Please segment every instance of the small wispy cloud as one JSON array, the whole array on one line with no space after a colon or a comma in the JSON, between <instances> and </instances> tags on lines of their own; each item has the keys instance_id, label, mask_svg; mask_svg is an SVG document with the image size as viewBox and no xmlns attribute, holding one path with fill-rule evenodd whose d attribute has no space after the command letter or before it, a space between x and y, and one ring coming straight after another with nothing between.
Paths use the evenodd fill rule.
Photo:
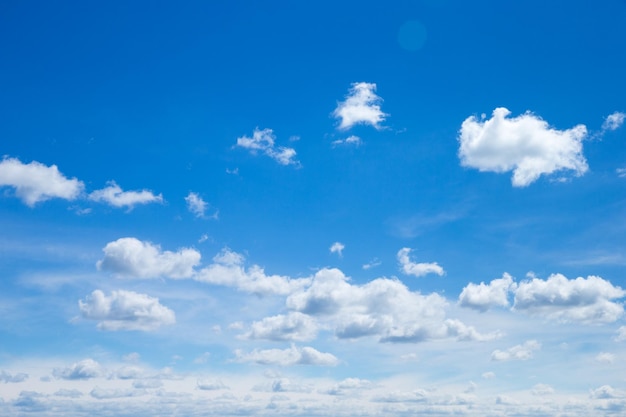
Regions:
<instances>
[{"instance_id":1,"label":"small wispy cloud","mask_svg":"<svg viewBox=\"0 0 626 417\"><path fill-rule=\"evenodd\" d=\"M342 257L342 252L345 248L345 245L339 242L336 242L332 244L329 249L331 253L335 253L338 254L339 257Z\"/></svg>"},{"instance_id":2,"label":"small wispy cloud","mask_svg":"<svg viewBox=\"0 0 626 417\"><path fill-rule=\"evenodd\" d=\"M626 113L620 112L615 112L607 116L602 126L602 131L612 131L616 130L621 127L626 119Z\"/></svg>"},{"instance_id":3,"label":"small wispy cloud","mask_svg":"<svg viewBox=\"0 0 626 417\"><path fill-rule=\"evenodd\" d=\"M363 143L360 137L353 135L350 136L344 139L340 139L336 140L331 143L332 146L335 147L343 145L348 146L353 146L358 147Z\"/></svg>"},{"instance_id":4,"label":"small wispy cloud","mask_svg":"<svg viewBox=\"0 0 626 417\"><path fill-rule=\"evenodd\" d=\"M267 128L262 130L255 128L252 137L243 136L238 138L235 146L247 149L253 154L260 152L273 159L281 165L293 165L298 166L301 164L295 159L296 155L296 151L292 148L279 146L274 145L276 138L272 129Z\"/></svg>"},{"instance_id":5,"label":"small wispy cloud","mask_svg":"<svg viewBox=\"0 0 626 417\"><path fill-rule=\"evenodd\" d=\"M108 186L102 189L96 190L89 194L89 199L93 201L105 203L111 206L118 208L126 207L131 211L136 205L140 205L152 203L163 203L163 198L161 194L156 195L151 191L145 189L140 191L125 191L114 181L109 181L107 184Z\"/></svg>"},{"instance_id":6,"label":"small wispy cloud","mask_svg":"<svg viewBox=\"0 0 626 417\"><path fill-rule=\"evenodd\" d=\"M185 198L187 205L188 210L192 213L199 218L206 218L206 211L210 208L210 204L204 201L199 194L194 192L190 192ZM219 213L217 210L208 218L217 219L219 214Z\"/></svg>"}]
</instances>

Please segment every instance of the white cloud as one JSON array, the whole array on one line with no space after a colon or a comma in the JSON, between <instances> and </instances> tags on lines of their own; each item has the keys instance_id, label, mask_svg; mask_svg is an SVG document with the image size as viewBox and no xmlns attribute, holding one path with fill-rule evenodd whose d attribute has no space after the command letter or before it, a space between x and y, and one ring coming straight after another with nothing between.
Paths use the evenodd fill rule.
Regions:
<instances>
[{"instance_id":1,"label":"white cloud","mask_svg":"<svg viewBox=\"0 0 626 417\"><path fill-rule=\"evenodd\" d=\"M621 178L626 178L626 168L617 168L616 170L616 174Z\"/></svg>"},{"instance_id":2,"label":"white cloud","mask_svg":"<svg viewBox=\"0 0 626 417\"><path fill-rule=\"evenodd\" d=\"M355 391L373 388L374 384L370 381L365 379L353 378L347 378L335 384L325 392L330 395L353 395Z\"/></svg>"},{"instance_id":3,"label":"white cloud","mask_svg":"<svg viewBox=\"0 0 626 417\"><path fill-rule=\"evenodd\" d=\"M60 379L73 380L84 380L99 377L102 373L102 369L99 363L89 358L76 363L75 363L68 367L64 368L55 368L53 371L53 376Z\"/></svg>"},{"instance_id":4,"label":"white cloud","mask_svg":"<svg viewBox=\"0 0 626 417\"><path fill-rule=\"evenodd\" d=\"M380 104L383 100L375 93L377 84L362 82L353 83L344 102L339 103L333 113L334 117L342 119L338 129L346 130L357 124L368 124L380 130L380 123L384 121L387 115L381 111Z\"/></svg>"},{"instance_id":5,"label":"white cloud","mask_svg":"<svg viewBox=\"0 0 626 417\"><path fill-rule=\"evenodd\" d=\"M8 186L15 189L16 196L22 200L26 205L32 207L39 202L45 201L54 198L59 198L69 200L73 200L79 197L84 188L84 184L75 178L69 179L64 176L58 169L56 165L47 166L41 163L34 161L28 164L24 164L16 158L10 158L4 157L0 163L0 187Z\"/></svg>"},{"instance_id":6,"label":"white cloud","mask_svg":"<svg viewBox=\"0 0 626 417\"><path fill-rule=\"evenodd\" d=\"M489 371L484 373L480 376L485 379L492 379L496 377L495 373L493 372Z\"/></svg>"},{"instance_id":7,"label":"white cloud","mask_svg":"<svg viewBox=\"0 0 626 417\"><path fill-rule=\"evenodd\" d=\"M265 339L275 341L309 341L315 339L317 332L317 326L314 320L310 316L297 312L291 312L286 315L279 315L265 318L252 324L250 330L242 336L249 339Z\"/></svg>"},{"instance_id":8,"label":"white cloud","mask_svg":"<svg viewBox=\"0 0 626 417\"><path fill-rule=\"evenodd\" d=\"M377 266L381 265L382 263L378 258L374 258L374 259L367 263L362 265L362 269L367 270L368 270Z\"/></svg>"},{"instance_id":9,"label":"white cloud","mask_svg":"<svg viewBox=\"0 0 626 417\"><path fill-rule=\"evenodd\" d=\"M333 354L320 352L311 347L298 347L293 344L290 348L282 350L280 349L256 350L249 353L244 353L240 350L235 350L236 362L251 362L266 365L277 365L282 366L303 365L334 366L340 362Z\"/></svg>"},{"instance_id":10,"label":"white cloud","mask_svg":"<svg viewBox=\"0 0 626 417\"><path fill-rule=\"evenodd\" d=\"M507 118L511 113L507 108L496 108L491 119L469 117L463 122L458 138L460 145L458 154L463 166L475 168L480 170L499 173L513 171L512 184L517 187L527 186L543 175L562 170L571 170L577 175L582 175L589 169L582 152L582 140L587 136L587 128L582 124L566 130L558 130L550 127L548 123L531 113L512 118Z\"/></svg>"},{"instance_id":11,"label":"white cloud","mask_svg":"<svg viewBox=\"0 0 626 417\"><path fill-rule=\"evenodd\" d=\"M412 249L408 248L403 248L397 252L397 259L401 268L402 272L408 275L413 275L418 277L432 273L434 273L440 276L444 274L443 268L436 263L415 263L410 260L409 255Z\"/></svg>"},{"instance_id":12,"label":"white cloud","mask_svg":"<svg viewBox=\"0 0 626 417\"><path fill-rule=\"evenodd\" d=\"M621 112L615 112L606 117L603 123L602 128L603 131L613 131L617 129L622 126L626 118L626 114Z\"/></svg>"},{"instance_id":13,"label":"white cloud","mask_svg":"<svg viewBox=\"0 0 626 417\"><path fill-rule=\"evenodd\" d=\"M25 373L23 373L11 374L3 370L4 371L0 371L0 382L9 383L19 383L24 381L28 379L29 375Z\"/></svg>"},{"instance_id":14,"label":"white cloud","mask_svg":"<svg viewBox=\"0 0 626 417\"><path fill-rule=\"evenodd\" d=\"M212 284L234 287L243 291L260 295L286 295L307 285L311 279L292 279L288 277L275 275L266 275L263 268L257 265L253 265L247 269L244 268L244 256L225 248L217 255L213 258L214 263L200 270L194 277L195 280Z\"/></svg>"},{"instance_id":15,"label":"white cloud","mask_svg":"<svg viewBox=\"0 0 626 417\"><path fill-rule=\"evenodd\" d=\"M209 204L202 199L199 194L194 192L190 192L185 198L187 205L188 210L192 213L197 217L201 218L205 217L206 210L209 208ZM217 216L217 212L214 216L216 218Z\"/></svg>"},{"instance_id":16,"label":"white cloud","mask_svg":"<svg viewBox=\"0 0 626 417\"><path fill-rule=\"evenodd\" d=\"M540 349L541 345L535 340L529 340L523 344L514 346L510 348L505 351L497 350L493 351L491 355L491 360L496 361L524 360L532 359L533 355L533 352Z\"/></svg>"},{"instance_id":17,"label":"white cloud","mask_svg":"<svg viewBox=\"0 0 626 417\"><path fill-rule=\"evenodd\" d=\"M540 383L533 386L532 391L531 389L531 394L537 396L544 396L554 394L555 391L554 388L549 385Z\"/></svg>"},{"instance_id":18,"label":"white cloud","mask_svg":"<svg viewBox=\"0 0 626 417\"><path fill-rule=\"evenodd\" d=\"M222 381L218 380L209 381L207 380L198 380L197 383L197 388L201 390L212 391L217 390L228 389L228 388Z\"/></svg>"},{"instance_id":19,"label":"white cloud","mask_svg":"<svg viewBox=\"0 0 626 417\"><path fill-rule=\"evenodd\" d=\"M334 147L342 145L347 145L345 146L351 145L357 147L359 147L362 143L362 142L361 138L355 135L352 135L344 139L339 139L332 142L331 145Z\"/></svg>"},{"instance_id":20,"label":"white cloud","mask_svg":"<svg viewBox=\"0 0 626 417\"><path fill-rule=\"evenodd\" d=\"M90 393L91 396L99 400L106 399L112 399L132 397L140 396L146 393L144 390L128 389L106 389L98 387L94 387Z\"/></svg>"},{"instance_id":21,"label":"white cloud","mask_svg":"<svg viewBox=\"0 0 626 417\"><path fill-rule=\"evenodd\" d=\"M620 326L617 331L617 335L615 336L614 340L619 342L622 341L626 341L626 326Z\"/></svg>"},{"instance_id":22,"label":"white cloud","mask_svg":"<svg viewBox=\"0 0 626 417\"><path fill-rule=\"evenodd\" d=\"M76 389L59 389L53 394L56 396L71 398L79 398L84 395L83 394L82 392Z\"/></svg>"},{"instance_id":23,"label":"white cloud","mask_svg":"<svg viewBox=\"0 0 626 417\"><path fill-rule=\"evenodd\" d=\"M458 340L483 340L494 335L481 335L473 329L456 320L446 320L445 314L446 300L436 293L425 295L410 291L400 280L381 278L371 281L363 285L351 285L345 275L339 269L322 269L316 273L310 286L292 293L287 297L286 305L290 309L314 316L334 330L336 337L343 339L355 339L363 337L376 337L382 342L417 342L427 340L454 337Z\"/></svg>"},{"instance_id":24,"label":"white cloud","mask_svg":"<svg viewBox=\"0 0 626 417\"><path fill-rule=\"evenodd\" d=\"M241 147L248 150L252 153L261 152L273 159L282 165L294 165L298 166L299 162L295 159L296 155L296 151L292 148L286 147L279 147L275 146L275 142L276 138L272 129L267 128L262 130L255 128L252 137L243 136L238 138L235 146Z\"/></svg>"},{"instance_id":25,"label":"white cloud","mask_svg":"<svg viewBox=\"0 0 626 417\"><path fill-rule=\"evenodd\" d=\"M567 322L571 321L587 323L605 323L617 321L623 314L624 310L621 303L611 301L625 296L626 292L619 287L614 286L608 281L596 276L590 276L586 278L579 277L571 280L560 274L553 274L546 280L535 278L520 283L515 292L514 310Z\"/></svg>"},{"instance_id":26,"label":"white cloud","mask_svg":"<svg viewBox=\"0 0 626 417\"><path fill-rule=\"evenodd\" d=\"M157 195L153 194L151 190L131 191L123 191L122 188L113 181L109 181L107 187L94 191L89 194L89 199L93 201L105 203L117 208L126 207L130 210L135 206L140 204L159 203L163 203L163 198L161 194Z\"/></svg>"},{"instance_id":27,"label":"white cloud","mask_svg":"<svg viewBox=\"0 0 626 417\"><path fill-rule=\"evenodd\" d=\"M98 329L115 331L120 330L139 330L146 331L153 330L163 325L175 324L175 315L173 311L159 303L158 299L147 295L124 290L112 291L110 296L106 296L101 290L96 290L83 301L79 301L79 307L84 318L99 321Z\"/></svg>"},{"instance_id":28,"label":"white cloud","mask_svg":"<svg viewBox=\"0 0 626 417\"><path fill-rule=\"evenodd\" d=\"M345 245L339 242L334 242L329 249L331 253L335 253L338 254L339 257L342 257L342 252L345 247Z\"/></svg>"},{"instance_id":29,"label":"white cloud","mask_svg":"<svg viewBox=\"0 0 626 417\"><path fill-rule=\"evenodd\" d=\"M509 307L508 295L510 291L515 289L518 285L513 282L513 278L508 273L504 273L502 278L492 280L488 285L483 282L479 284L469 283L462 291L459 297L459 304L464 307L472 308L483 312L494 306Z\"/></svg>"},{"instance_id":30,"label":"white cloud","mask_svg":"<svg viewBox=\"0 0 626 417\"><path fill-rule=\"evenodd\" d=\"M201 257L200 253L193 249L183 248L176 252L166 251L161 251L160 247L128 236L109 243L102 249L105 255L103 259L97 262L97 269L111 272L117 275L138 278L154 278L158 277L181 278L190 278L194 273L194 267L199 264Z\"/></svg>"},{"instance_id":31,"label":"white cloud","mask_svg":"<svg viewBox=\"0 0 626 417\"><path fill-rule=\"evenodd\" d=\"M609 385L604 385L594 389L590 390L590 394L591 398L598 399L607 399L622 398L626 397L626 393L616 389Z\"/></svg>"},{"instance_id":32,"label":"white cloud","mask_svg":"<svg viewBox=\"0 0 626 417\"><path fill-rule=\"evenodd\" d=\"M615 359L615 355L611 353L607 352L601 352L594 358L596 362L604 364L611 364L613 363Z\"/></svg>"}]
</instances>

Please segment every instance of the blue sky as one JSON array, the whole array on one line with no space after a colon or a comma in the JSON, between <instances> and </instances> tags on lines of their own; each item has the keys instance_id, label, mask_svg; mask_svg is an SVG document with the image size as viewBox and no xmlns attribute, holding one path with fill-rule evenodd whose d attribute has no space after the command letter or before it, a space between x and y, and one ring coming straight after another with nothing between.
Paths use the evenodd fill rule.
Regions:
<instances>
[{"instance_id":1,"label":"blue sky","mask_svg":"<svg viewBox=\"0 0 626 417\"><path fill-rule=\"evenodd\" d=\"M9 0L0 5L0 275L0 415L161 415L396 416L400 415L537 416L618 415L626 410L625 238L626 119L626 2L461 2L449 0L379 2L184 2L46 2Z\"/></svg>"}]
</instances>

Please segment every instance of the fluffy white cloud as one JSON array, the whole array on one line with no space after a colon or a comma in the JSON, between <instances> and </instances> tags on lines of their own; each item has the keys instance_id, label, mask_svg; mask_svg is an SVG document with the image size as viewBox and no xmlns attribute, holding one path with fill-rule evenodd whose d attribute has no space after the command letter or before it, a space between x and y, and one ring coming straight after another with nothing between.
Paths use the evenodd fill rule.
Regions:
<instances>
[{"instance_id":1,"label":"fluffy white cloud","mask_svg":"<svg viewBox=\"0 0 626 417\"><path fill-rule=\"evenodd\" d=\"M524 360L532 359L533 355L533 352L540 349L541 345L535 340L529 340L521 345L517 345L510 348L504 351L498 350L493 351L491 355L491 360L496 361Z\"/></svg>"},{"instance_id":2,"label":"fluffy white cloud","mask_svg":"<svg viewBox=\"0 0 626 417\"><path fill-rule=\"evenodd\" d=\"M68 367L64 368L55 368L53 371L53 376L60 379L73 380L81 380L95 378L102 374L102 369L99 363L90 358L77 362Z\"/></svg>"},{"instance_id":3,"label":"fluffy white cloud","mask_svg":"<svg viewBox=\"0 0 626 417\"><path fill-rule=\"evenodd\" d=\"M340 139L336 140L331 143L333 147L339 146L342 145L347 145L345 146L351 145L357 147L359 147L362 143L362 142L361 138L355 135L352 135L344 139Z\"/></svg>"},{"instance_id":4,"label":"fluffy white cloud","mask_svg":"<svg viewBox=\"0 0 626 417\"><path fill-rule=\"evenodd\" d=\"M296 155L296 151L292 148L286 147L276 147L275 142L276 138L272 129L267 128L262 130L255 128L252 137L244 136L237 138L236 146L247 149L252 153L261 152L273 159L282 165L299 165L299 162L295 159Z\"/></svg>"},{"instance_id":5,"label":"fluffy white cloud","mask_svg":"<svg viewBox=\"0 0 626 417\"><path fill-rule=\"evenodd\" d=\"M181 278L190 278L194 273L194 267L199 264L201 257L200 253L193 249L187 248L181 249L177 252L161 251L160 247L128 236L109 243L103 248L104 258L97 262L97 269L111 272L117 275L138 278L154 278L158 277Z\"/></svg>"},{"instance_id":6,"label":"fluffy white cloud","mask_svg":"<svg viewBox=\"0 0 626 417\"><path fill-rule=\"evenodd\" d=\"M161 326L175 323L175 315L173 311L159 303L158 299L147 295L124 290L112 291L110 296L105 295L101 290L96 290L83 301L79 301L79 308L84 318L99 321L98 329L115 331L120 330L139 330L146 331L153 330Z\"/></svg>"},{"instance_id":7,"label":"fluffy white cloud","mask_svg":"<svg viewBox=\"0 0 626 417\"><path fill-rule=\"evenodd\" d=\"M410 291L400 280L381 278L371 281L363 285L353 285L348 282L348 278L338 269L322 269L316 273L310 286L292 293L287 297L286 304L288 308L314 316L332 328L339 339L354 339L362 337L376 337L383 342L416 342L432 339L454 337L460 340L482 340L494 335L484 336L457 320L446 320L445 314L446 300L436 293L425 295Z\"/></svg>"},{"instance_id":8,"label":"fluffy white cloud","mask_svg":"<svg viewBox=\"0 0 626 417\"><path fill-rule=\"evenodd\" d=\"M297 312L291 312L286 315L279 315L265 318L252 324L249 331L242 336L249 339L264 339L276 341L309 341L315 339L317 332L317 326L314 320L310 316Z\"/></svg>"},{"instance_id":9,"label":"fluffy white cloud","mask_svg":"<svg viewBox=\"0 0 626 417\"><path fill-rule=\"evenodd\" d=\"M513 278L508 273L504 273L502 278L492 280L488 285L483 282L479 284L469 283L462 291L459 297L459 304L464 307L472 308L483 312L494 306L509 307L508 295L510 291L514 290L518 285L513 282Z\"/></svg>"},{"instance_id":10,"label":"fluffy white cloud","mask_svg":"<svg viewBox=\"0 0 626 417\"><path fill-rule=\"evenodd\" d=\"M571 170L577 175L582 175L589 169L582 152L582 140L587 136L587 128L582 124L566 130L558 130L550 127L548 123L531 113L527 113L513 118L507 118L511 113L507 108L496 108L491 119L478 119L473 116L466 119L462 124L458 138L460 145L458 154L462 165L480 170L500 173L513 171L512 184L518 187L529 185L543 175L562 170Z\"/></svg>"},{"instance_id":11,"label":"fluffy white cloud","mask_svg":"<svg viewBox=\"0 0 626 417\"><path fill-rule=\"evenodd\" d=\"M345 245L339 242L334 242L329 249L331 253L335 253L339 255L340 257L342 256L342 252L345 247Z\"/></svg>"},{"instance_id":12,"label":"fluffy white cloud","mask_svg":"<svg viewBox=\"0 0 626 417\"><path fill-rule=\"evenodd\" d=\"M418 277L432 273L434 273L440 276L444 274L443 268L436 263L415 263L411 261L409 255L412 249L408 248L403 248L397 252L397 259L401 268L402 272L408 275L413 275Z\"/></svg>"},{"instance_id":13,"label":"fluffy white cloud","mask_svg":"<svg viewBox=\"0 0 626 417\"><path fill-rule=\"evenodd\" d=\"M359 83L353 83L350 89L345 101L339 103L333 113L334 117L342 119L338 129L346 130L357 124L368 124L380 130L380 123L384 121L387 114L383 113L380 106L382 99L375 93L376 89L376 83L357 82Z\"/></svg>"},{"instance_id":14,"label":"fluffy white cloud","mask_svg":"<svg viewBox=\"0 0 626 417\"><path fill-rule=\"evenodd\" d=\"M286 295L307 285L310 283L310 279L292 279L288 277L275 275L266 275L263 268L257 265L253 265L247 269L244 266L244 257L241 255L228 249L222 249L224 250L213 258L214 263L199 271L194 277L195 280L212 284L234 287L242 291L262 295Z\"/></svg>"},{"instance_id":15,"label":"fluffy white cloud","mask_svg":"<svg viewBox=\"0 0 626 417\"><path fill-rule=\"evenodd\" d=\"M588 323L604 323L613 322L620 318L624 311L622 304L610 300L619 299L625 296L626 292L619 287L614 286L608 281L596 276L590 276L586 278L579 277L571 280L560 274L553 274L545 280L534 278L520 283L515 292L514 309L532 314L562 321L570 321Z\"/></svg>"},{"instance_id":16,"label":"fluffy white cloud","mask_svg":"<svg viewBox=\"0 0 626 417\"><path fill-rule=\"evenodd\" d=\"M615 112L610 115L606 117L605 121L603 122L602 129L604 131L613 131L617 129L622 126L626 118L626 114L621 112Z\"/></svg>"},{"instance_id":17,"label":"fluffy white cloud","mask_svg":"<svg viewBox=\"0 0 626 417\"><path fill-rule=\"evenodd\" d=\"M0 187L8 186L15 189L16 196L22 200L26 205L33 207L36 203L54 198L60 198L68 200L73 200L80 196L84 188L84 184L75 178L69 179L64 176L58 169L56 165L47 166L41 163L34 161L28 164L24 164L18 159L5 157L0 163Z\"/></svg>"},{"instance_id":18,"label":"fluffy white cloud","mask_svg":"<svg viewBox=\"0 0 626 417\"><path fill-rule=\"evenodd\" d=\"M122 188L113 181L109 181L107 184L108 186L102 189L93 191L89 195L89 199L93 201L105 203L117 208L126 207L130 210L136 205L154 203L163 203L163 198L161 194L157 195L153 194L151 190L131 191L123 191Z\"/></svg>"},{"instance_id":19,"label":"fluffy white cloud","mask_svg":"<svg viewBox=\"0 0 626 417\"><path fill-rule=\"evenodd\" d=\"M249 353L245 353L240 350L235 350L236 362L251 362L266 365L277 365L281 366L304 365L333 366L337 365L339 361L335 356L329 353L320 352L311 347L298 347L293 344L290 348L282 350L280 349L256 350Z\"/></svg>"},{"instance_id":20,"label":"fluffy white cloud","mask_svg":"<svg viewBox=\"0 0 626 417\"><path fill-rule=\"evenodd\" d=\"M22 382L28 379L28 374L24 373L11 374L3 370L4 371L0 371L0 382L9 383L17 383Z\"/></svg>"}]
</instances>

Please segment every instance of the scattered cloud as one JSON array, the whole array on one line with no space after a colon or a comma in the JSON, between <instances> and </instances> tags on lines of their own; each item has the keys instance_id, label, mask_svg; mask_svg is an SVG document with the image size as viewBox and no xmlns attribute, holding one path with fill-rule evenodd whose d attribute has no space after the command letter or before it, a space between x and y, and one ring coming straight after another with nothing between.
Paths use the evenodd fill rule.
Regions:
<instances>
[{"instance_id":1,"label":"scattered cloud","mask_svg":"<svg viewBox=\"0 0 626 417\"><path fill-rule=\"evenodd\" d=\"M185 198L187 205L188 210L196 216L196 217L201 218L205 217L205 213L209 206L200 196L198 193L193 192L189 192L189 194Z\"/></svg>"},{"instance_id":2,"label":"scattered cloud","mask_svg":"<svg viewBox=\"0 0 626 417\"><path fill-rule=\"evenodd\" d=\"M317 325L312 317L298 312L291 312L286 315L279 315L265 318L252 324L249 331L243 335L244 338L251 339L263 339L275 341L309 341L315 339L317 332Z\"/></svg>"},{"instance_id":3,"label":"scattered cloud","mask_svg":"<svg viewBox=\"0 0 626 417\"><path fill-rule=\"evenodd\" d=\"M353 378L347 378L335 384L324 392L330 395L353 395L357 391L374 388L374 384L370 381L365 379Z\"/></svg>"},{"instance_id":4,"label":"scattered cloud","mask_svg":"<svg viewBox=\"0 0 626 417\"><path fill-rule=\"evenodd\" d=\"M615 359L615 355L611 353L605 352L600 352L599 354L594 357L595 361L602 364L611 364L613 363Z\"/></svg>"},{"instance_id":5,"label":"scattered cloud","mask_svg":"<svg viewBox=\"0 0 626 417\"><path fill-rule=\"evenodd\" d=\"M126 237L109 243L103 248L104 258L96 263L99 270L111 272L120 276L136 278L155 278L159 277L178 278L190 278L194 273L194 267L199 264L201 257L200 253L194 249L188 248L183 248L176 252L162 251L159 246L130 237Z\"/></svg>"},{"instance_id":6,"label":"scattered cloud","mask_svg":"<svg viewBox=\"0 0 626 417\"><path fill-rule=\"evenodd\" d=\"M380 106L382 99L375 93L376 89L376 83L357 82L352 84L345 101L339 103L333 113L333 117L341 119L339 130L346 130L357 124L368 124L377 129L381 128L380 124L389 115L382 112Z\"/></svg>"},{"instance_id":7,"label":"scattered cloud","mask_svg":"<svg viewBox=\"0 0 626 417\"><path fill-rule=\"evenodd\" d=\"M497 306L502 307L509 307L508 295L510 291L515 290L517 284L513 282L513 278L508 273L504 273L502 278L492 280L488 285L483 282L479 284L469 283L462 291L459 297L459 304L464 307L472 308L482 312L486 311L490 308Z\"/></svg>"},{"instance_id":8,"label":"scattered cloud","mask_svg":"<svg viewBox=\"0 0 626 417\"><path fill-rule=\"evenodd\" d=\"M616 174L621 178L626 178L626 168L617 168L616 170Z\"/></svg>"},{"instance_id":9,"label":"scattered cloud","mask_svg":"<svg viewBox=\"0 0 626 417\"><path fill-rule=\"evenodd\" d=\"M117 208L127 207L130 211L137 205L153 203L163 203L163 198L161 194L155 195L151 190L131 191L123 191L121 187L114 181L108 181L107 187L91 192L88 197L93 201L105 203Z\"/></svg>"},{"instance_id":10,"label":"scattered cloud","mask_svg":"<svg viewBox=\"0 0 626 417\"><path fill-rule=\"evenodd\" d=\"M533 352L539 350L542 346L535 340L529 340L522 344L514 346L510 348L505 351L497 350L493 351L491 355L491 360L496 361L524 360L532 359L533 355Z\"/></svg>"},{"instance_id":11,"label":"scattered cloud","mask_svg":"<svg viewBox=\"0 0 626 417\"><path fill-rule=\"evenodd\" d=\"M58 379L75 380L84 380L98 377L103 373L102 369L99 363L92 359L88 358L79 362L75 363L68 367L64 368L55 368L53 371L53 376Z\"/></svg>"},{"instance_id":12,"label":"scattered cloud","mask_svg":"<svg viewBox=\"0 0 626 417\"><path fill-rule=\"evenodd\" d=\"M154 330L163 325L175 324L175 315L173 311L159 303L158 299L147 295L125 290L112 291L110 296L105 295L101 290L95 290L83 301L79 301L79 307L83 317L92 320L97 320L99 329L112 331L125 330L138 330L147 331Z\"/></svg>"},{"instance_id":13,"label":"scattered cloud","mask_svg":"<svg viewBox=\"0 0 626 417\"><path fill-rule=\"evenodd\" d=\"M140 396L146 394L145 390L129 389L107 389L98 387L94 387L90 393L92 397L99 400L108 399L112 399L132 397Z\"/></svg>"},{"instance_id":14,"label":"scattered cloud","mask_svg":"<svg viewBox=\"0 0 626 417\"><path fill-rule=\"evenodd\" d=\"M311 347L298 347L293 344L290 348L282 350L280 349L256 350L249 353L245 353L240 350L235 350L236 362L251 362L264 365L277 365L281 366L304 365L331 366L337 365L339 361L335 356L329 353L320 352Z\"/></svg>"},{"instance_id":15,"label":"scattered cloud","mask_svg":"<svg viewBox=\"0 0 626 417\"><path fill-rule=\"evenodd\" d=\"M481 375L483 379L492 379L496 377L496 376L494 372L489 371L482 374Z\"/></svg>"},{"instance_id":16,"label":"scattered cloud","mask_svg":"<svg viewBox=\"0 0 626 417\"><path fill-rule=\"evenodd\" d=\"M235 146L247 149L253 154L260 152L273 159L281 165L294 165L298 166L301 164L295 159L296 155L296 151L292 148L286 147L276 147L275 142L276 138L272 129L263 129L255 128L252 137L243 136L238 138Z\"/></svg>"},{"instance_id":17,"label":"scattered cloud","mask_svg":"<svg viewBox=\"0 0 626 417\"><path fill-rule=\"evenodd\" d=\"M616 332L617 333L614 339L614 340L619 342L624 341L626 341L626 326L620 326Z\"/></svg>"},{"instance_id":18,"label":"scattered cloud","mask_svg":"<svg viewBox=\"0 0 626 417\"><path fill-rule=\"evenodd\" d=\"M615 112L607 116L602 126L602 131L612 131L616 130L622 126L626 118L626 113L620 112Z\"/></svg>"},{"instance_id":19,"label":"scattered cloud","mask_svg":"<svg viewBox=\"0 0 626 417\"><path fill-rule=\"evenodd\" d=\"M362 265L362 269L367 270L378 266L382 264L382 263L378 258L374 258L374 259L367 263Z\"/></svg>"},{"instance_id":20,"label":"scattered cloud","mask_svg":"<svg viewBox=\"0 0 626 417\"><path fill-rule=\"evenodd\" d=\"M323 321L325 325L333 329L337 338L344 339L355 339L365 337L374 337L383 342L399 343L406 342L418 342L432 339L453 338L460 340L487 340L497 335L480 335L475 329L456 320L447 320L445 314L446 300L435 293L424 295L409 290L403 283L396 279L379 278L362 285L352 285L340 270L324 268L316 273L310 286L290 294L286 300L286 305L289 309L307 314Z\"/></svg>"},{"instance_id":21,"label":"scattered cloud","mask_svg":"<svg viewBox=\"0 0 626 417\"><path fill-rule=\"evenodd\" d=\"M292 279L286 276L272 275L266 275L263 268L257 265L253 265L246 269L244 266L244 257L241 255L226 248L213 258L214 263L200 270L194 277L195 280L212 284L233 287L243 291L260 295L286 295L290 293L307 285L311 280L306 278L298 279Z\"/></svg>"},{"instance_id":22,"label":"scattered cloud","mask_svg":"<svg viewBox=\"0 0 626 417\"><path fill-rule=\"evenodd\" d=\"M582 124L566 130L558 130L551 127L544 120L529 112L517 117L507 118L511 113L507 108L495 108L491 119L485 119L484 115L480 120L473 116L466 119L462 124L458 138L460 145L458 153L462 166L476 168L482 172L493 172L500 173L513 171L512 184L516 187L528 186L542 175L564 170L573 171L575 175L581 176L589 169L582 152L582 141L587 135L587 128Z\"/></svg>"},{"instance_id":23,"label":"scattered cloud","mask_svg":"<svg viewBox=\"0 0 626 417\"><path fill-rule=\"evenodd\" d=\"M344 139L339 139L332 142L331 145L334 147L340 146L342 145L359 147L363 142L362 142L361 138L355 135L352 135Z\"/></svg>"},{"instance_id":24,"label":"scattered cloud","mask_svg":"<svg viewBox=\"0 0 626 417\"><path fill-rule=\"evenodd\" d=\"M436 274L440 276L444 274L443 268L436 263L415 263L410 260L409 255L412 250L409 248L403 248L397 252L397 258L402 272L408 275L413 275L417 277L423 276L432 273Z\"/></svg>"},{"instance_id":25,"label":"scattered cloud","mask_svg":"<svg viewBox=\"0 0 626 417\"><path fill-rule=\"evenodd\" d=\"M342 257L342 252L345 247L345 245L339 242L334 242L329 249L331 253L335 253L338 254L339 257Z\"/></svg>"},{"instance_id":26,"label":"scattered cloud","mask_svg":"<svg viewBox=\"0 0 626 417\"><path fill-rule=\"evenodd\" d=\"M622 391L616 389L609 385L604 385L594 389L590 390L590 397L596 399L607 399L624 398L626 397L626 393Z\"/></svg>"},{"instance_id":27,"label":"scattered cloud","mask_svg":"<svg viewBox=\"0 0 626 417\"><path fill-rule=\"evenodd\" d=\"M555 391L554 388L549 385L540 383L533 386L532 391L531 389L531 394L537 396L545 396L549 395L554 394Z\"/></svg>"},{"instance_id":28,"label":"scattered cloud","mask_svg":"<svg viewBox=\"0 0 626 417\"><path fill-rule=\"evenodd\" d=\"M0 382L9 383L17 383L22 382L28 379L29 375L25 373L21 373L11 374L3 370L4 371L0 371Z\"/></svg>"},{"instance_id":29,"label":"scattered cloud","mask_svg":"<svg viewBox=\"0 0 626 417\"><path fill-rule=\"evenodd\" d=\"M198 380L197 383L197 388L201 390L210 391L220 390L225 389L229 389L222 381L218 380L209 381L207 380Z\"/></svg>"},{"instance_id":30,"label":"scattered cloud","mask_svg":"<svg viewBox=\"0 0 626 417\"><path fill-rule=\"evenodd\" d=\"M75 178L67 179L58 169L56 165L47 166L36 161L26 164L15 158L4 157L0 163L0 187L11 187L15 189L15 194L25 204L33 208L37 203L54 198L59 198L67 200L74 200L80 196L84 188L84 183Z\"/></svg>"},{"instance_id":31,"label":"scattered cloud","mask_svg":"<svg viewBox=\"0 0 626 417\"><path fill-rule=\"evenodd\" d=\"M80 391L76 389L59 389L53 394L56 396L70 398L79 398L83 396L84 394Z\"/></svg>"},{"instance_id":32,"label":"scattered cloud","mask_svg":"<svg viewBox=\"0 0 626 417\"><path fill-rule=\"evenodd\" d=\"M616 321L623 315L624 309L621 303L611 301L625 296L626 292L619 287L614 286L608 281L596 276L590 276L586 278L579 277L571 280L560 274L553 274L545 280L534 278L520 283L515 291L514 309L535 315L566 322L599 323L607 323Z\"/></svg>"}]
</instances>

